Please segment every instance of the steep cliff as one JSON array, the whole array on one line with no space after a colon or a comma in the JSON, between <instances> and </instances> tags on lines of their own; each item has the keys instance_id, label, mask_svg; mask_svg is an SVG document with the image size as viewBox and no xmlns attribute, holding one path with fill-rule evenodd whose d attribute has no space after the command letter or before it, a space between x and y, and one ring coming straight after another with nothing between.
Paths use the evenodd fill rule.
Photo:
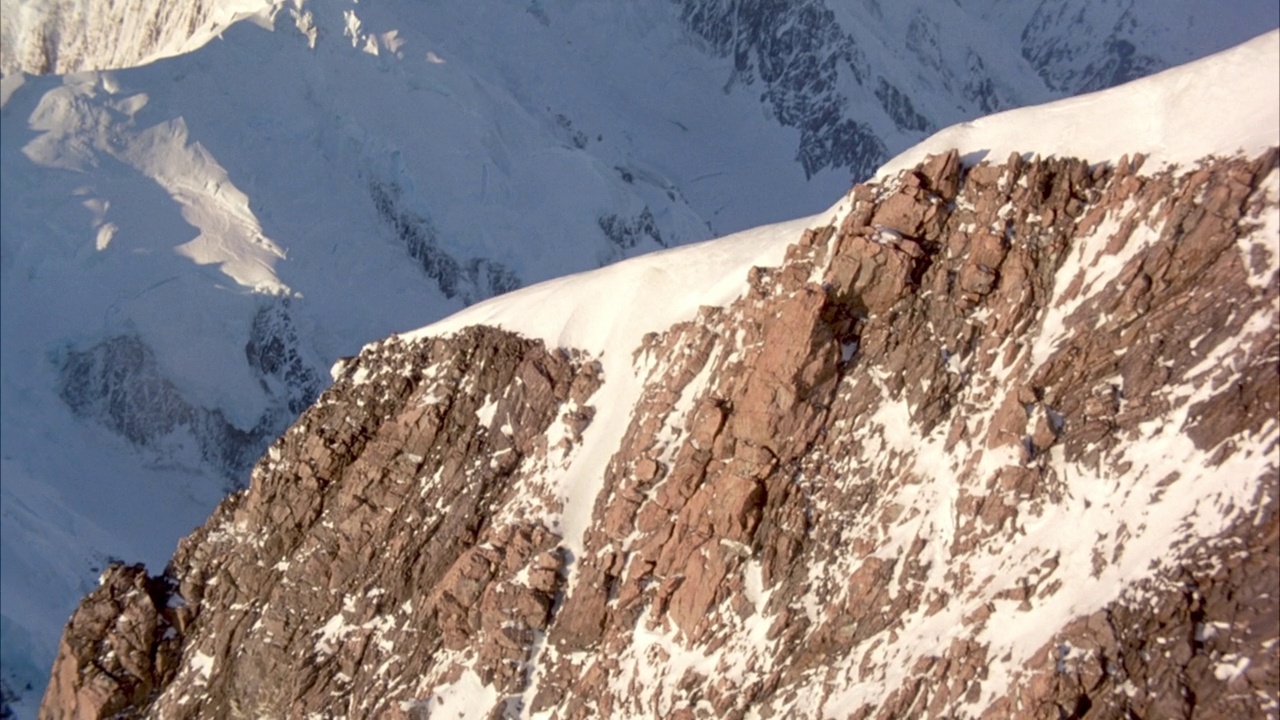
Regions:
<instances>
[{"instance_id":1,"label":"steep cliff","mask_svg":"<svg viewBox=\"0 0 1280 720\"><path fill-rule=\"evenodd\" d=\"M220 31L240 18L268 7L271 3L255 0L236 0L216 3L203 0L163 3L146 0L129 0L124 2L96 3L83 0L56 0L41 2L26 0L5 0L0 28L0 72L7 75L23 72L37 74L59 74L127 67L194 49L216 37Z\"/></svg>"},{"instance_id":2,"label":"steep cliff","mask_svg":"<svg viewBox=\"0 0 1280 720\"><path fill-rule=\"evenodd\" d=\"M252 487L229 498L155 579L138 567L111 567L68 625L42 712L45 717L453 717L1113 717L1274 716L1280 691L1278 571L1280 272L1275 244L1280 221L1280 155L1271 151L1143 174L1141 156L1111 165L1039 157L965 167L956 152L937 155L888 183L857 186L832 215L797 237L779 267L752 269L740 298L644 336L638 346L572 351L486 326L388 339L335 369L336 381L254 468ZM585 467L601 471L588 498L564 484Z\"/></svg>"},{"instance_id":3,"label":"steep cliff","mask_svg":"<svg viewBox=\"0 0 1280 720\"><path fill-rule=\"evenodd\" d=\"M163 565L179 536L207 517L227 488L244 486L255 458L327 384L325 369L369 341L427 323L520 286L823 209L886 159L940 127L996 111L1108 85L1232 45L1280 23L1273 0L1169 0L1155 5L1116 0L1023 3L844 0L616 2L553 1L436 3L413 0L0 0L0 275L0 431L4 482L0 487L0 707L30 720L65 620L110 556Z\"/></svg>"}]
</instances>

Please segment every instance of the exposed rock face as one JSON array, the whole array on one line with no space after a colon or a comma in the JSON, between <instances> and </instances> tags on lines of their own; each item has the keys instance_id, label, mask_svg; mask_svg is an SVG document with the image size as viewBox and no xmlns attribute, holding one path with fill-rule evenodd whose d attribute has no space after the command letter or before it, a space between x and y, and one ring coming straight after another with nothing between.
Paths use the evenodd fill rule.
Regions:
<instances>
[{"instance_id":1,"label":"exposed rock face","mask_svg":"<svg viewBox=\"0 0 1280 720\"><path fill-rule=\"evenodd\" d=\"M315 400L323 384L314 359L307 357L290 313L289 299L276 297L264 303L253 317L244 351L247 365L260 384L264 397L264 410L249 427L240 427L230 421L220 409L209 409L187 398L158 362L155 351L138 334L115 335L85 349L67 348L61 362L59 396L78 417L97 422L130 442L151 464L208 466L223 474L229 485L242 484L244 476L270 442Z\"/></svg>"},{"instance_id":2,"label":"exposed rock face","mask_svg":"<svg viewBox=\"0 0 1280 720\"><path fill-rule=\"evenodd\" d=\"M215 3L198 0L194 2L166 3L132 0L101 5L64 0L37 5L6 4L6 18L2 24L5 45L0 52L0 72L7 75L20 71L35 74L62 73L119 67L135 64L164 49L174 50L198 31L207 29L219 14ZM18 33L25 25L30 35Z\"/></svg>"},{"instance_id":3,"label":"exposed rock face","mask_svg":"<svg viewBox=\"0 0 1280 720\"><path fill-rule=\"evenodd\" d=\"M176 613L168 603L173 591L164 578L149 578L142 565L126 566L116 564L103 573L99 588L89 595L70 621L59 650L57 663L58 673L52 678L49 693L61 697L63 702L54 712L44 711L56 717L89 718L111 717L147 703L173 678L180 652Z\"/></svg>"},{"instance_id":4,"label":"exposed rock face","mask_svg":"<svg viewBox=\"0 0 1280 720\"><path fill-rule=\"evenodd\" d=\"M1072 159L1021 159L964 169L955 153L933 158L889 187L857 186L832 224L805 232L780 268L754 269L741 299L649 337L632 353L641 388L628 429L616 443L584 537L564 539L552 478L591 442L592 404L615 399L593 359L485 327L411 343L395 338L368 348L255 468L252 488L228 499L204 527L185 540L162 578L116 567L71 620L42 712L45 717L425 717L446 711L469 717L992 717L1254 717L1280 712L1280 420L1280 283L1275 236L1280 154L1216 161L1188 171L1140 175L1141 158L1108 168Z\"/></svg>"},{"instance_id":5,"label":"exposed rock face","mask_svg":"<svg viewBox=\"0 0 1280 720\"><path fill-rule=\"evenodd\" d=\"M730 83L759 81L764 86L761 98L769 104L782 124L798 128L801 136L796 158L809 176L827 167L848 168L856 178L869 176L888 156L884 144L864 121L844 116L848 101L838 90L840 73L849 72L861 85L870 73L866 58L853 41L841 29L832 10L822 2L741 4L726 5L715 0L684 0L680 18L690 30L709 44L709 50L733 58L734 70ZM893 97L888 96L890 86L881 77L883 103L891 102L914 118L909 100L892 87Z\"/></svg>"},{"instance_id":6,"label":"exposed rock face","mask_svg":"<svg viewBox=\"0 0 1280 720\"><path fill-rule=\"evenodd\" d=\"M417 262L446 298L460 297L467 304L519 288L522 284L520 278L500 262L484 258L471 258L461 261L441 247L439 234L429 218L405 207L407 203L402 189L398 184L373 181L369 185L369 193L380 219L391 229L398 240L402 242L409 257Z\"/></svg>"},{"instance_id":7,"label":"exposed rock face","mask_svg":"<svg viewBox=\"0 0 1280 720\"><path fill-rule=\"evenodd\" d=\"M505 677L524 657L532 632L545 626L562 571L554 535L531 516L495 532L487 529L497 512L516 512L520 477L534 470L547 453L547 427L558 422L560 452L576 441L590 411L576 406L597 388L594 366L500 331L479 328L460 336L408 348L395 340L345 368L332 389L273 447L255 470L253 490L229 497L208 525L182 543L173 562L175 584L153 601L176 606L172 619L137 632L145 639L175 632L188 644L204 629L210 632L200 649L156 643L152 659L176 693L152 697L161 685L132 667L125 698L58 681L42 713L59 718L74 706L53 704L67 686L84 717L104 717L154 700L154 712L211 717L301 717L310 712L333 712L334 694L355 697L390 680L407 681L407 667L424 667L438 652L472 645L502 669L486 682ZM59 666L65 678L90 677L79 669L99 660L77 649L96 646L120 593L114 572L77 615ZM344 706L343 714L377 715L397 705L384 693L371 704ZM280 668L298 667L295 658L310 658L301 680L282 683ZM233 618L217 617L212 607L256 608ZM420 658L402 651L410 644L419 645ZM202 700L188 692L198 685Z\"/></svg>"},{"instance_id":8,"label":"exposed rock face","mask_svg":"<svg viewBox=\"0 0 1280 720\"><path fill-rule=\"evenodd\" d=\"M1119 3L1092 17L1083 13L1088 3L1074 1L1040 4L1022 32L1022 55L1039 73L1049 88L1077 93L1094 91L1126 82L1156 71L1160 64L1149 49L1139 47L1135 30L1140 26L1132 3Z\"/></svg>"},{"instance_id":9,"label":"exposed rock face","mask_svg":"<svg viewBox=\"0 0 1280 720\"><path fill-rule=\"evenodd\" d=\"M95 421L129 441L151 462L157 463L190 461L193 465L203 461L223 472L230 481L252 465L272 433L288 423L280 418L264 417L257 427L246 430L231 424L219 409L212 410L189 403L174 384L164 376L151 348L135 335L119 335L107 339L86 350L69 350L62 366L62 381L59 396L78 417ZM187 449L191 444L198 449L194 454Z\"/></svg>"}]
</instances>

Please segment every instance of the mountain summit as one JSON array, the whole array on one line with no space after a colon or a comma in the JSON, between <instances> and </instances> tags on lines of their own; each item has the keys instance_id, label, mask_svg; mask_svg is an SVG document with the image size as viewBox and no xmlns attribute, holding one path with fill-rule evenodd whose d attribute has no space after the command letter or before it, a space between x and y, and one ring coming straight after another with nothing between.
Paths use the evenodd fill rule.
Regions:
<instances>
[{"instance_id":1,"label":"mountain summit","mask_svg":"<svg viewBox=\"0 0 1280 720\"><path fill-rule=\"evenodd\" d=\"M9 706L24 720L34 714L65 620L108 564L121 557L157 568L229 492L246 486L257 458L330 385L329 367L371 341L422 326L512 290L630 258L817 212L937 129L1119 83L1228 48L1280 24L1274 0L1167 0L1157 5L1115 0L1024 3L806 0L778 3L696 0L660 2L324 0L0 0L0 368L0 715ZM743 273L703 272L689 283L722 282L730 302ZM1057 129L1065 138L1098 135L1095 123ZM957 141L969 166L984 146ZM1110 157L1118 146L1105 144L1076 157ZM1221 94L1195 112L1236 105ZM1114 112L1144 114L1144 99ZM1019 147L989 148L992 161ZM1125 142L1162 135L1152 127Z\"/></svg>"},{"instance_id":2,"label":"mountain summit","mask_svg":"<svg viewBox=\"0 0 1280 720\"><path fill-rule=\"evenodd\" d=\"M1275 361L1280 352L1280 31L1227 52L1111 90L950 128L894 161L826 213L529 287L472 307L436 325L374 343L332 369L334 381L254 466L251 486L228 497L156 577L137 565L112 564L65 628L42 717L881 718L1260 717L1280 714L1280 382Z\"/></svg>"}]
</instances>

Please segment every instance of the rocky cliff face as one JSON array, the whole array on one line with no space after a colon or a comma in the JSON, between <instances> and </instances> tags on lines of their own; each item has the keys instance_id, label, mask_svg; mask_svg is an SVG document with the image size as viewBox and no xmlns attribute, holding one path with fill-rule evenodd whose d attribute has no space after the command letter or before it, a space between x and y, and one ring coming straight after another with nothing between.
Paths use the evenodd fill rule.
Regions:
<instances>
[{"instance_id":1,"label":"rocky cliff face","mask_svg":"<svg viewBox=\"0 0 1280 720\"><path fill-rule=\"evenodd\" d=\"M833 221L797 237L782 267L753 269L741 297L626 348L639 389L625 433L607 448L591 447L594 408L621 397L595 357L480 325L445 337L389 338L336 369L336 382L257 463L250 488L228 498L203 527L183 541L163 576L114 565L67 625L42 717L1034 717L1257 717L1280 713L1280 521L1278 515L1280 276L1276 246L1280 155L1271 152L1143 175L1141 157L1109 167L1072 159L1021 158L964 168L955 153L935 157L889 184L856 186ZM583 537L571 537L556 480L583 452L611 455Z\"/></svg>"},{"instance_id":2,"label":"rocky cliff face","mask_svg":"<svg viewBox=\"0 0 1280 720\"><path fill-rule=\"evenodd\" d=\"M192 2L158 3L147 0L132 0L102 4L71 0L38 3L16 0L5 3L5 19L0 23L4 44L0 54L0 72L7 75L17 72L39 74L76 72L129 66L152 59L157 55L172 55L193 44L198 45L230 22L237 11L246 12L268 5L252 1L218 4L197 0Z\"/></svg>"}]
</instances>

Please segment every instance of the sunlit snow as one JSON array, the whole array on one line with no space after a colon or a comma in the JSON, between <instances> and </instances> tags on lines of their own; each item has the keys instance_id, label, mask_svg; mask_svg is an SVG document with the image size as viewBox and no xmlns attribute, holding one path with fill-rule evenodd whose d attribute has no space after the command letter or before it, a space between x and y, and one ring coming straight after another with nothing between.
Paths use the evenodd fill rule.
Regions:
<instances>
[{"instance_id":1,"label":"sunlit snow","mask_svg":"<svg viewBox=\"0 0 1280 720\"><path fill-rule=\"evenodd\" d=\"M194 443L177 433L163 455L148 456L105 428L72 414L57 398L66 354L118 335L137 337L154 351L156 364L194 406L216 409L240 430L254 426L272 402L244 361L249 323L259 308L289 299L310 365L321 369L365 342L439 318L485 296L482 273L450 293L405 256L404 227L439 233L438 247L461 260L501 260L527 284L660 247L651 237L623 249L601 235L600 216L652 208L669 244L682 244L824 207L848 188L847 175L828 171L807 182L794 160L795 133L764 113L753 89L727 86L732 60L707 57L668 25L672 8L629 7L615 12L624 37L596 37L596 10L567 15L563 25L547 29L533 13L495 20L483 37L439 30L476 22L473 9L427 8L407 24L390 5L320 2L272 5L245 0L209 10L188 36L129 26L124 35L159 38L136 57L118 57L100 34L83 36L111 70L42 77L7 75L0 84L3 117L2 364L2 653L6 674L39 683L46 677L61 627L102 566L116 558L162 569L177 539L203 521L225 490L225 479L212 477ZM600 357L607 383L591 401L599 411L560 481L567 546L577 551L606 465L641 386L630 357L642 336L739 296L749 266L777 264L803 228L838 221L847 208L840 204L817 215L550 281L472 307L413 335L446 333L476 322L494 324ZM1277 143L1277 33L1213 59L1112 92L976 121L944 131L885 166L882 177L949 146L1000 161L1010 151L1081 155L1096 163L1143 151L1159 162L1189 163L1206 154ZM47 11L34 2L5 3L6 48ZM438 699L473 709L491 695L473 675L466 675ZM1040 101L1025 67L1001 70L1009 97ZM661 80L644 79L635 68L661 57ZM188 669L207 678L213 658L197 654ZM399 204L389 213L370 195L375 187ZM1170 447L1169 461L1187 458L1183 448ZM522 47L528 58L495 51Z\"/></svg>"}]
</instances>

